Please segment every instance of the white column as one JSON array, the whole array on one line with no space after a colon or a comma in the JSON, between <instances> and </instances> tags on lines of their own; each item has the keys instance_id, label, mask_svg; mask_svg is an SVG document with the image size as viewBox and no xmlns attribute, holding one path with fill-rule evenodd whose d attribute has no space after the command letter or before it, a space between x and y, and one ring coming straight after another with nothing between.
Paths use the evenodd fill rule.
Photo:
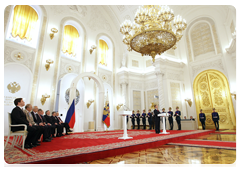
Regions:
<instances>
[{"instance_id":1,"label":"white column","mask_svg":"<svg viewBox=\"0 0 240 170\"><path fill-rule=\"evenodd\" d=\"M97 127L96 131L104 131L104 125L102 121L103 114L104 104L104 92L99 92L99 94L98 98L99 102L97 103L99 103L98 107L97 111L98 109L98 116L96 122L97 120Z\"/></svg>"},{"instance_id":2,"label":"white column","mask_svg":"<svg viewBox=\"0 0 240 170\"><path fill-rule=\"evenodd\" d=\"M127 84L128 86L127 82L122 82L121 84L122 90L121 88L122 92L122 100L124 105L128 104L127 103Z\"/></svg>"},{"instance_id":3,"label":"white column","mask_svg":"<svg viewBox=\"0 0 240 170\"><path fill-rule=\"evenodd\" d=\"M164 74L160 71L155 71L156 77L157 75L158 89L159 103L159 110L160 110L165 107L164 93L163 88L163 76Z\"/></svg>"}]
</instances>

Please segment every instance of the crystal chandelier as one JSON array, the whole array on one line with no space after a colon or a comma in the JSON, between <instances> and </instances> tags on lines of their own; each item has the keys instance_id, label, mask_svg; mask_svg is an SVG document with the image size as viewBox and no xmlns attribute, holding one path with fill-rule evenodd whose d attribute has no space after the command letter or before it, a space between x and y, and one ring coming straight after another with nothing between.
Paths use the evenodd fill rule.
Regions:
<instances>
[{"instance_id":1,"label":"crystal chandelier","mask_svg":"<svg viewBox=\"0 0 240 170\"><path fill-rule=\"evenodd\" d=\"M155 56L160 55L164 52L170 49L176 49L176 43L183 37L183 31L187 28L186 20L179 16L174 17L173 10L167 6L151 5L143 5L145 6L140 6L135 15L133 24L130 20L125 20L120 26L120 31L123 35L123 43L128 46L128 51L133 50L142 54L142 56L152 56L152 61L155 62Z\"/></svg>"}]
</instances>

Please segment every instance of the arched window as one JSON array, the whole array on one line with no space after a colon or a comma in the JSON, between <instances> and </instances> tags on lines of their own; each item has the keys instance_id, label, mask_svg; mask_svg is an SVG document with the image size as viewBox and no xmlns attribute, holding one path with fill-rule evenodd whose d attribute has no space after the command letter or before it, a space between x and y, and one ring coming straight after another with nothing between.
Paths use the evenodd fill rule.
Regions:
<instances>
[{"instance_id":1,"label":"arched window","mask_svg":"<svg viewBox=\"0 0 240 170\"><path fill-rule=\"evenodd\" d=\"M15 42L19 43L36 48L37 41L40 24L40 15L39 15L41 12L40 7L36 6L35 7L27 5L15 5L13 9L11 16L11 19L8 28L7 35L6 39Z\"/></svg>"},{"instance_id":2,"label":"arched window","mask_svg":"<svg viewBox=\"0 0 240 170\"><path fill-rule=\"evenodd\" d=\"M108 52L109 48L107 44L104 40L100 39L99 41L100 55L100 60L99 64L101 64L107 66L107 64Z\"/></svg>"},{"instance_id":3,"label":"arched window","mask_svg":"<svg viewBox=\"0 0 240 170\"><path fill-rule=\"evenodd\" d=\"M214 46L211 32L209 24L205 23L206 22L202 22L194 26L191 32L191 39L193 52L195 57L200 55L203 54L211 52L215 52L215 50Z\"/></svg>"},{"instance_id":4,"label":"arched window","mask_svg":"<svg viewBox=\"0 0 240 170\"><path fill-rule=\"evenodd\" d=\"M79 34L77 29L74 26L70 25L65 25L64 30L63 40L62 45L62 49L63 53L67 53L67 55L74 56L76 55L76 50L79 38Z\"/></svg>"},{"instance_id":5,"label":"arched window","mask_svg":"<svg viewBox=\"0 0 240 170\"><path fill-rule=\"evenodd\" d=\"M34 32L38 18L38 15L36 11L31 7L27 5L16 5L14 9L13 24L12 29L12 33L11 33L14 38L17 36L18 36L22 39L26 38L28 41L32 40L32 35Z\"/></svg>"},{"instance_id":6,"label":"arched window","mask_svg":"<svg viewBox=\"0 0 240 170\"><path fill-rule=\"evenodd\" d=\"M112 41L108 36L102 35L97 38L97 63L98 67L107 70L112 71L113 67L113 52L114 46Z\"/></svg>"}]
</instances>

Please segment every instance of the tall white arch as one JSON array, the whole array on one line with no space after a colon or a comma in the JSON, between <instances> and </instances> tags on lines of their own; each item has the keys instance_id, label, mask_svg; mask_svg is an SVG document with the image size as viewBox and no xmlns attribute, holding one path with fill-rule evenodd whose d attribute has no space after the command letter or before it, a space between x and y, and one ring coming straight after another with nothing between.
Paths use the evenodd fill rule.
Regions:
<instances>
[{"instance_id":1,"label":"tall white arch","mask_svg":"<svg viewBox=\"0 0 240 170\"><path fill-rule=\"evenodd\" d=\"M71 84L70 91L70 97L69 95L70 100L68 101L72 101L73 98L76 98L76 87L79 80L84 77L88 77L92 79L96 82L98 89L98 94L97 110L96 119L94 120L98 120L96 122L96 131L103 131L104 129L104 124L102 123L102 119L104 104L104 86L102 80L96 75L90 72L85 72L80 74L75 78L74 79ZM69 103L69 108L71 104L72 103Z\"/></svg>"}]
</instances>

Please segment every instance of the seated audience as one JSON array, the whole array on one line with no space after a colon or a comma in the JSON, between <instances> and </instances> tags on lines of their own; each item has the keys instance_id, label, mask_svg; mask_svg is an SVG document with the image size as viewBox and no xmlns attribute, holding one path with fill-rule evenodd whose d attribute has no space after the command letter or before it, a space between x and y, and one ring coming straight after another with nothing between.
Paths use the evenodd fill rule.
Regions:
<instances>
[{"instance_id":1,"label":"seated audience","mask_svg":"<svg viewBox=\"0 0 240 170\"><path fill-rule=\"evenodd\" d=\"M37 122L36 122L39 126L43 127L44 131L43 132L43 142L49 142L52 140L50 139L51 129L46 125L46 121L45 123L41 115L42 113L42 109L38 109L38 114L36 114L37 120Z\"/></svg>"},{"instance_id":2,"label":"seated audience","mask_svg":"<svg viewBox=\"0 0 240 170\"><path fill-rule=\"evenodd\" d=\"M44 117L47 123L47 124L51 126L51 133L53 138L55 138L56 137L55 132L55 128L57 128L55 124L54 126L54 123L52 121L52 117L50 116L50 112L48 109L45 113Z\"/></svg>"},{"instance_id":3,"label":"seated audience","mask_svg":"<svg viewBox=\"0 0 240 170\"><path fill-rule=\"evenodd\" d=\"M191 116L190 116L190 120L196 120Z\"/></svg>"},{"instance_id":4,"label":"seated audience","mask_svg":"<svg viewBox=\"0 0 240 170\"><path fill-rule=\"evenodd\" d=\"M44 129L42 127L38 126L36 122L35 123L31 113L32 109L32 105L31 104L27 104L25 107L24 114L25 112L26 117L30 124L31 122L32 126L40 130L39 136L36 138L39 140L41 136L43 133ZM37 143L41 143L38 141L37 141Z\"/></svg>"},{"instance_id":5,"label":"seated audience","mask_svg":"<svg viewBox=\"0 0 240 170\"><path fill-rule=\"evenodd\" d=\"M12 125L24 124L27 125L27 129L28 133L26 138L25 141L24 148L28 149L37 146L37 137L39 136L40 130L33 126L32 125L27 119L26 116L23 111L23 107L25 106L25 103L22 98L16 98L14 101L14 103L16 107L12 109L11 115ZM17 131L24 130L24 127L22 126L20 127L11 127L11 129L13 132Z\"/></svg>"},{"instance_id":6,"label":"seated audience","mask_svg":"<svg viewBox=\"0 0 240 170\"><path fill-rule=\"evenodd\" d=\"M56 116L61 124L65 127L66 133L68 136L68 132L72 132L70 129L69 125L67 124L69 123L64 123L59 116L59 114L60 113L56 112Z\"/></svg>"},{"instance_id":7,"label":"seated audience","mask_svg":"<svg viewBox=\"0 0 240 170\"><path fill-rule=\"evenodd\" d=\"M62 126L60 122L59 124L58 118L56 116L56 112L52 112L52 121L53 125L55 125L57 129L57 136L56 134L57 137L64 136L62 133L63 131L63 124Z\"/></svg>"}]
</instances>

